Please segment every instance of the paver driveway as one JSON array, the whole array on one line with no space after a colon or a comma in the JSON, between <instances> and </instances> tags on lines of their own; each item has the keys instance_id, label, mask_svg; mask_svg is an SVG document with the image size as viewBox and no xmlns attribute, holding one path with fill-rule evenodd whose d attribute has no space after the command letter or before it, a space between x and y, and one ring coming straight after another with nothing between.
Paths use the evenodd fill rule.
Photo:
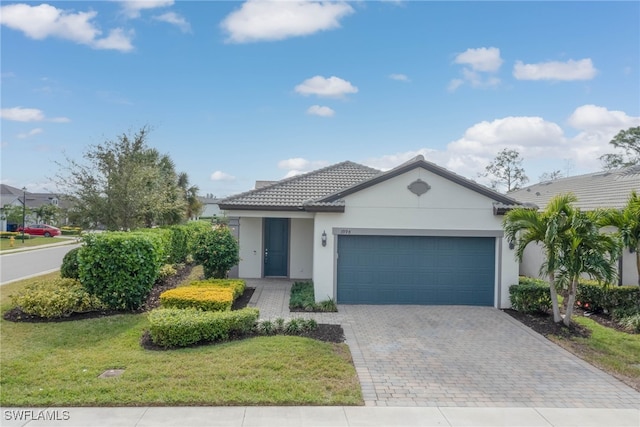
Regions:
<instances>
[{"instance_id":1,"label":"paver driveway","mask_svg":"<svg viewBox=\"0 0 640 427\"><path fill-rule=\"evenodd\" d=\"M260 308L262 318L312 316L321 323L342 323L361 383L366 404L380 406L489 406L599 408L640 408L640 394L614 378L567 352L499 310L485 307L449 306L387 306L341 305L337 314L306 314L288 312L289 281L252 281L247 284L257 288L252 302Z\"/></svg>"}]
</instances>

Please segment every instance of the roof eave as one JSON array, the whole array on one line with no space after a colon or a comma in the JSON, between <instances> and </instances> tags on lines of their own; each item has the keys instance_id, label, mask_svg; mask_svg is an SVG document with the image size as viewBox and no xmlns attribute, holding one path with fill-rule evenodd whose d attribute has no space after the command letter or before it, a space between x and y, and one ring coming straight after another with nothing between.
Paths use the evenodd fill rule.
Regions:
<instances>
[{"instance_id":1,"label":"roof eave","mask_svg":"<svg viewBox=\"0 0 640 427\"><path fill-rule=\"evenodd\" d=\"M218 204L219 208L222 210L231 210L262 211L285 211L289 212L294 211L298 212L300 211L304 211L304 208L299 206L285 206L263 205L245 205L223 204Z\"/></svg>"}]
</instances>

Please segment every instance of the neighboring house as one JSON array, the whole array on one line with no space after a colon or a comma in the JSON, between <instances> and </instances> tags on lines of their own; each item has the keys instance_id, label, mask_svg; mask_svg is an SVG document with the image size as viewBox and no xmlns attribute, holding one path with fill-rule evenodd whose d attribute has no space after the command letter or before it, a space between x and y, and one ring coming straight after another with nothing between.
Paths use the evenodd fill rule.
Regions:
<instances>
[{"instance_id":1,"label":"neighboring house","mask_svg":"<svg viewBox=\"0 0 640 427\"><path fill-rule=\"evenodd\" d=\"M210 219L214 217L224 215L224 213L220 210L219 205L220 199L216 198L211 195L207 195L206 197L198 196L198 200L202 203L203 209L201 213L198 217L193 219Z\"/></svg>"},{"instance_id":2,"label":"neighboring house","mask_svg":"<svg viewBox=\"0 0 640 427\"><path fill-rule=\"evenodd\" d=\"M23 206L23 193L26 200L26 207L29 209L36 209L46 204L51 204L56 206L60 206L60 201L57 195L50 193L38 193L26 192L21 189L4 184L0 184L0 207L4 209L10 206ZM0 231L6 231L7 225L3 214L0 224ZM28 224L31 222L35 221L34 215L28 215L25 222Z\"/></svg>"},{"instance_id":3,"label":"neighboring house","mask_svg":"<svg viewBox=\"0 0 640 427\"><path fill-rule=\"evenodd\" d=\"M287 179L221 200L220 206L230 218L238 217L236 224L240 247L239 276L243 278L279 277L313 280L316 300L332 299L338 303L361 304L447 304L505 307L510 306L508 287L518 281L518 264L503 235L502 214L518 202L418 157L389 171L383 172L348 161Z\"/></svg>"},{"instance_id":4,"label":"neighboring house","mask_svg":"<svg viewBox=\"0 0 640 427\"><path fill-rule=\"evenodd\" d=\"M640 165L637 165L613 171L604 171L543 182L509 193L509 196L514 198L521 202L532 203L538 206L542 210L555 195L573 193L578 199L574 206L586 211L602 208L609 208L620 209L625 206L633 190L640 194ZM542 249L538 246L532 246L526 249L520 268L520 274L537 278L543 258ZM635 254L631 254L628 250L624 250L620 263L620 284L626 284L633 285L638 283L638 277Z\"/></svg>"}]
</instances>

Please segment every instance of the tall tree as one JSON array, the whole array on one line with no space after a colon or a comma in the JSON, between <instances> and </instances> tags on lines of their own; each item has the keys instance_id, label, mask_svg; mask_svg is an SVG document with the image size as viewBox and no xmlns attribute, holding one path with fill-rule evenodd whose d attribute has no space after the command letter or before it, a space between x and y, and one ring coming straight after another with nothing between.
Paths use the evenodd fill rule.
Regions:
<instances>
[{"instance_id":1,"label":"tall tree","mask_svg":"<svg viewBox=\"0 0 640 427\"><path fill-rule=\"evenodd\" d=\"M577 200L573 194L555 196L548 204L544 211L540 212L530 208L520 207L510 211L504 216L503 224L505 236L510 243L515 244L515 254L518 261L522 261L526 247L531 243L537 243L541 245L544 252L544 261L541 267L540 274L546 276L550 284L550 291L554 322L560 322L562 318L560 312L555 276L560 267L560 252L562 235L570 228L573 211L572 203Z\"/></svg>"},{"instance_id":2,"label":"tall tree","mask_svg":"<svg viewBox=\"0 0 640 427\"><path fill-rule=\"evenodd\" d=\"M538 178L540 182L549 181L554 181L563 177L562 171L558 170L554 170L551 172L545 172L538 177L540 178Z\"/></svg>"},{"instance_id":3,"label":"tall tree","mask_svg":"<svg viewBox=\"0 0 640 427\"><path fill-rule=\"evenodd\" d=\"M636 266L638 274L638 284L640 287L640 197L634 190L623 209L619 210L607 210L600 221L600 226L613 226L617 228L620 237L624 246L636 254Z\"/></svg>"},{"instance_id":4,"label":"tall tree","mask_svg":"<svg viewBox=\"0 0 640 427\"><path fill-rule=\"evenodd\" d=\"M188 177L186 173L180 173L178 176L178 186L182 193L186 206L186 217L189 219L201 215L204 206L198 197L199 188L195 185L190 185Z\"/></svg>"},{"instance_id":5,"label":"tall tree","mask_svg":"<svg viewBox=\"0 0 640 427\"><path fill-rule=\"evenodd\" d=\"M559 267L556 277L557 282L568 289L566 311L563 322L566 326L570 325L576 299L577 285L582 274L586 274L591 278L607 284L614 282L617 275L615 265L619 255L620 245L617 236L607 233L601 233L599 225L602 213L598 211L582 212L577 209L572 212L570 226L561 236Z\"/></svg>"},{"instance_id":6,"label":"tall tree","mask_svg":"<svg viewBox=\"0 0 640 427\"><path fill-rule=\"evenodd\" d=\"M582 212L571 204L577 200L573 194L555 196L542 212L524 208L517 208L507 213L503 222L506 237L509 242L516 244L516 258L522 262L525 248L532 242L540 243L544 252L545 259L541 267L541 274L548 276L553 309L553 318L556 323L562 320L557 295L559 289L567 289L567 309L563 320L566 325L570 325L576 295L578 280L583 273L594 279L608 283L612 282L616 275L615 262L619 253L620 244L616 236L600 232L600 226L603 216L601 212Z\"/></svg>"},{"instance_id":7,"label":"tall tree","mask_svg":"<svg viewBox=\"0 0 640 427\"><path fill-rule=\"evenodd\" d=\"M479 174L480 177L486 177L490 178L492 188L496 190L505 190L507 193L521 188L521 186L529 181L522 166L522 159L518 151L504 148L485 169L485 173Z\"/></svg>"},{"instance_id":8,"label":"tall tree","mask_svg":"<svg viewBox=\"0 0 640 427\"><path fill-rule=\"evenodd\" d=\"M148 128L144 127L133 135L123 134L112 140L90 147L83 155L84 163L68 159L57 179L58 186L71 199L75 216L83 219L84 224L93 226L101 224L112 230L121 229L129 229L157 224L170 224L182 221L185 215L186 204L180 196L178 185L178 175L170 158L147 146Z\"/></svg>"},{"instance_id":9,"label":"tall tree","mask_svg":"<svg viewBox=\"0 0 640 427\"><path fill-rule=\"evenodd\" d=\"M604 169L608 170L631 166L640 164L640 126L636 126L620 131L609 143L615 147L624 151L624 154L618 153L614 153L606 154L600 157Z\"/></svg>"}]
</instances>

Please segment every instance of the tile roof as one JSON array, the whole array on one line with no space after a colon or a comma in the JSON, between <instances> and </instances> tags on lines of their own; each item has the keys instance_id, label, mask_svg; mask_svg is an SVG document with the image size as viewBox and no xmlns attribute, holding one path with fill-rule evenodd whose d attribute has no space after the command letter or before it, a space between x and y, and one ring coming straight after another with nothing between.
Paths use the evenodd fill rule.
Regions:
<instances>
[{"instance_id":1,"label":"tile roof","mask_svg":"<svg viewBox=\"0 0 640 427\"><path fill-rule=\"evenodd\" d=\"M584 210L593 210L599 208L622 208L626 203L633 189L640 194L640 165L630 167L612 171L602 171L594 173L543 182L509 193L509 196L521 202L533 203L541 209L545 208L550 199L559 194L573 193L579 199L574 205Z\"/></svg>"},{"instance_id":2,"label":"tile roof","mask_svg":"<svg viewBox=\"0 0 640 427\"><path fill-rule=\"evenodd\" d=\"M318 200L376 176L383 172L348 160L337 164L279 181L266 186L223 199L220 203L220 207L225 210L242 209L266 209L289 210L300 210L307 206L320 208L332 206L340 206L340 203L329 203L313 204Z\"/></svg>"},{"instance_id":3,"label":"tile roof","mask_svg":"<svg viewBox=\"0 0 640 427\"><path fill-rule=\"evenodd\" d=\"M384 172L362 165L348 161L337 164L302 175L295 176L275 183L227 198L220 202L220 208L224 210L271 210L344 211L345 204L343 197L403 173L417 167L421 167L456 183L486 196L499 203L509 206L518 205L517 201L510 197L503 195L425 160L423 156L418 156L393 169Z\"/></svg>"}]
</instances>

